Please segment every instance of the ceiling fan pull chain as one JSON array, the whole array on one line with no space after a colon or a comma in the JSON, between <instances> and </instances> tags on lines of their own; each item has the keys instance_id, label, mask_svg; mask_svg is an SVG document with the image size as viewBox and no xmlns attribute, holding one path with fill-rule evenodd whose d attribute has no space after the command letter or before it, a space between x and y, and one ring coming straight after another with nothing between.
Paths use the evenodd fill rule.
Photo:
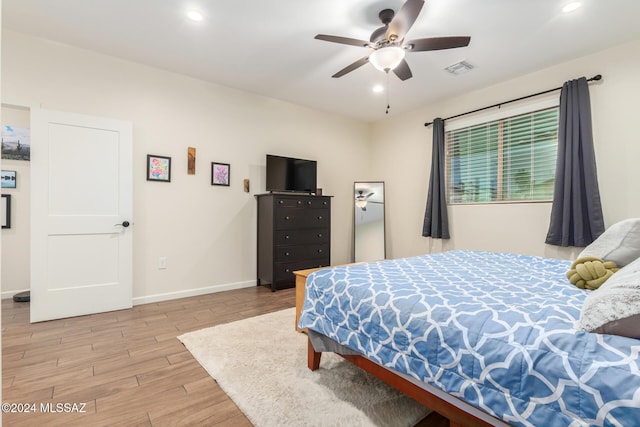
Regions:
<instances>
[{"instance_id":1,"label":"ceiling fan pull chain","mask_svg":"<svg viewBox=\"0 0 640 427\"><path fill-rule=\"evenodd\" d=\"M387 91L386 89L387 95L387 106L385 114L388 114L389 112L390 106L389 97L390 99L389 90L390 90L389 83L389 72L387 69L386 74Z\"/></svg>"}]
</instances>

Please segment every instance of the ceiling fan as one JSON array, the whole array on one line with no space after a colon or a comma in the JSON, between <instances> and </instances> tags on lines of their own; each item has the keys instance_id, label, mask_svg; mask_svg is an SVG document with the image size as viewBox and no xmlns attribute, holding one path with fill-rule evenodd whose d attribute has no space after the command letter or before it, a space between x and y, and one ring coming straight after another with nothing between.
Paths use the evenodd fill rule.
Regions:
<instances>
[{"instance_id":1,"label":"ceiling fan","mask_svg":"<svg viewBox=\"0 0 640 427\"><path fill-rule=\"evenodd\" d=\"M373 32L368 41L344 37L321 34L316 35L315 39L373 49L369 56L359 59L336 73L331 77L338 78L370 62L378 69L387 73L392 70L402 81L412 78L412 73L404 58L405 52L416 52L449 49L468 46L471 37L462 36L448 37L434 37L417 39L405 41L405 36L416 20L424 4L424 0L407 0L401 7L396 15L392 9L384 9L379 14L379 18L384 25Z\"/></svg>"},{"instance_id":2,"label":"ceiling fan","mask_svg":"<svg viewBox=\"0 0 640 427\"><path fill-rule=\"evenodd\" d=\"M372 192L371 192L366 195L364 195L364 191L362 190L358 190L358 193L355 198L355 203L357 207L361 208L361 210L366 211L366 207L368 202L369 197L373 196L376 193Z\"/></svg>"}]
</instances>

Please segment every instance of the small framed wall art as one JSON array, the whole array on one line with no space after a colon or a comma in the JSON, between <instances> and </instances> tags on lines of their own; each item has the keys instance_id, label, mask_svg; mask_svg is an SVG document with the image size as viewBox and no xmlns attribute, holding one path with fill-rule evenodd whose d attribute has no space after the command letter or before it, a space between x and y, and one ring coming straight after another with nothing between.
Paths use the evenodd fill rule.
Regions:
<instances>
[{"instance_id":1,"label":"small framed wall art","mask_svg":"<svg viewBox=\"0 0 640 427\"><path fill-rule=\"evenodd\" d=\"M171 157L168 157L156 155L147 155L147 179L148 181L171 182Z\"/></svg>"},{"instance_id":2,"label":"small framed wall art","mask_svg":"<svg viewBox=\"0 0 640 427\"><path fill-rule=\"evenodd\" d=\"M2 194L1 200L0 213L1 219L2 229L11 229L11 195L6 194Z\"/></svg>"},{"instance_id":3,"label":"small framed wall art","mask_svg":"<svg viewBox=\"0 0 640 427\"><path fill-rule=\"evenodd\" d=\"M213 185L230 186L230 164L225 163L211 162L211 184Z\"/></svg>"},{"instance_id":4,"label":"small framed wall art","mask_svg":"<svg viewBox=\"0 0 640 427\"><path fill-rule=\"evenodd\" d=\"M1 188L16 188L17 186L17 178L16 171L2 170L1 173Z\"/></svg>"},{"instance_id":5,"label":"small framed wall art","mask_svg":"<svg viewBox=\"0 0 640 427\"><path fill-rule=\"evenodd\" d=\"M30 161L30 129L26 128L20 128L9 125L4 125L1 130L2 144L1 154L3 159Z\"/></svg>"},{"instance_id":6,"label":"small framed wall art","mask_svg":"<svg viewBox=\"0 0 640 427\"><path fill-rule=\"evenodd\" d=\"M188 175L195 175L196 171L196 148L194 147L188 147L188 151L187 172Z\"/></svg>"}]
</instances>

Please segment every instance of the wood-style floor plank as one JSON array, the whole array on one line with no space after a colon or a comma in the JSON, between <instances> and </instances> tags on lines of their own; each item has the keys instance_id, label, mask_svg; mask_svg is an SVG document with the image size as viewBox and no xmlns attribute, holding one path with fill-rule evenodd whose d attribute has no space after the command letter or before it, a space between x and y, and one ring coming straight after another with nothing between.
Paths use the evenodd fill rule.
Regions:
<instances>
[{"instance_id":1,"label":"wood-style floor plank","mask_svg":"<svg viewBox=\"0 0 640 427\"><path fill-rule=\"evenodd\" d=\"M250 422L185 348L176 337L187 332L247 318L295 306L295 289L280 290L274 293L265 287L257 287L136 306L130 309L33 324L29 324L29 303L15 303L12 299L2 300L2 322L3 402L66 403L85 403L85 413L44 413L26 414L4 413L1 418L5 426L170 426L183 425L227 427L251 426ZM419 426L448 426L437 418L431 417L422 421Z\"/></svg>"},{"instance_id":2,"label":"wood-style floor plank","mask_svg":"<svg viewBox=\"0 0 640 427\"><path fill-rule=\"evenodd\" d=\"M29 304L2 300L3 401L7 402L62 403L86 403L85 413L67 413L3 414L3 425L128 426L205 425L212 426L251 426L250 422L176 338L183 333L291 307L295 304L294 289L288 289L273 293L266 287L256 287L137 306L130 309L33 324L29 324Z\"/></svg>"}]
</instances>

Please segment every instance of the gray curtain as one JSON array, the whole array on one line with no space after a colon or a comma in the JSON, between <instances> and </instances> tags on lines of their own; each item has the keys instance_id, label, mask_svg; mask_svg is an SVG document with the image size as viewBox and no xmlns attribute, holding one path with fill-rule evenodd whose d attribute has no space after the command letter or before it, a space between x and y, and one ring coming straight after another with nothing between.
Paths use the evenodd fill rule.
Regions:
<instances>
[{"instance_id":1,"label":"gray curtain","mask_svg":"<svg viewBox=\"0 0 640 427\"><path fill-rule=\"evenodd\" d=\"M584 247L593 242L604 230L604 224L597 178L592 129L589 90L586 78L568 81L563 85L560 96L560 107L558 151L553 202L549 229L545 243L552 245Z\"/></svg>"},{"instance_id":2,"label":"gray curtain","mask_svg":"<svg viewBox=\"0 0 640 427\"><path fill-rule=\"evenodd\" d=\"M432 161L427 202L423 226L422 236L428 237L446 239L450 238L449 232L445 185L444 134L444 122L440 117L433 120L433 138Z\"/></svg>"}]
</instances>

